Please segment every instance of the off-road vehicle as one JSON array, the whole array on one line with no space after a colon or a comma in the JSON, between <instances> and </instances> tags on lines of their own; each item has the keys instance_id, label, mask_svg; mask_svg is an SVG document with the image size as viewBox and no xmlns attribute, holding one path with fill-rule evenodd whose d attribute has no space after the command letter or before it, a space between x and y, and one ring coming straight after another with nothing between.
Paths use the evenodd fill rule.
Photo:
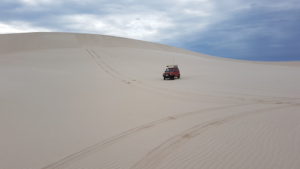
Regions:
<instances>
[{"instance_id":1,"label":"off-road vehicle","mask_svg":"<svg viewBox=\"0 0 300 169\"><path fill-rule=\"evenodd\" d=\"M179 65L168 65L164 73L163 72L163 76L164 80L168 79L175 80L173 79L178 78L179 80L180 76L180 72L178 66Z\"/></svg>"}]
</instances>

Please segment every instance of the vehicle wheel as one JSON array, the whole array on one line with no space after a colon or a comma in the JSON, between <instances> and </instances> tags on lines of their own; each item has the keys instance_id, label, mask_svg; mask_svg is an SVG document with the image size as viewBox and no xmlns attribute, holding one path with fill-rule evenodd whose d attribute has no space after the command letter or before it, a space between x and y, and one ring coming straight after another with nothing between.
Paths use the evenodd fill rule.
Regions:
<instances>
[{"instance_id":1,"label":"vehicle wheel","mask_svg":"<svg viewBox=\"0 0 300 169\"><path fill-rule=\"evenodd\" d=\"M180 75L178 75L178 79L180 79Z\"/></svg>"},{"instance_id":2,"label":"vehicle wheel","mask_svg":"<svg viewBox=\"0 0 300 169\"><path fill-rule=\"evenodd\" d=\"M166 80L166 77L163 77L164 80Z\"/></svg>"}]
</instances>

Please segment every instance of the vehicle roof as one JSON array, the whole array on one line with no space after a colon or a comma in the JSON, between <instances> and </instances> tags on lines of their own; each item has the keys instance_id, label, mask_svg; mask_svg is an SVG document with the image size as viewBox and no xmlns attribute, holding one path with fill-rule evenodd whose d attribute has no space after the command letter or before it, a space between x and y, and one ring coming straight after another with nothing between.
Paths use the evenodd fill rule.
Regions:
<instances>
[{"instance_id":1,"label":"vehicle roof","mask_svg":"<svg viewBox=\"0 0 300 169\"><path fill-rule=\"evenodd\" d=\"M165 67L170 68L178 68L178 65L168 65Z\"/></svg>"}]
</instances>

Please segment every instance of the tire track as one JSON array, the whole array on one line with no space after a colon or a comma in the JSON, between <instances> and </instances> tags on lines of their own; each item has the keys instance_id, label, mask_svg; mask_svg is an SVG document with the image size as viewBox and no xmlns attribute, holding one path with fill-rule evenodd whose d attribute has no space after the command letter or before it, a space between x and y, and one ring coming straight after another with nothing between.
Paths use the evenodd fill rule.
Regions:
<instances>
[{"instance_id":1,"label":"tire track","mask_svg":"<svg viewBox=\"0 0 300 169\"><path fill-rule=\"evenodd\" d=\"M177 92L179 91L175 91L171 92L165 89L161 89L156 87L154 87L148 84L146 84L133 78L122 74L110 65L104 61L103 57L93 50L91 49L86 49L87 52L89 56L91 56L98 66L106 73L114 79L115 79L122 83L140 88L144 90L148 91L152 93L154 92L164 96L166 96L170 98L170 96L175 96L171 98L179 98L183 96L185 96L180 93Z\"/></svg>"},{"instance_id":2,"label":"tire track","mask_svg":"<svg viewBox=\"0 0 300 169\"><path fill-rule=\"evenodd\" d=\"M182 169L189 168L186 166L191 165L192 161L193 162L198 160L193 160L193 158L195 158L194 154L189 151L186 151L179 154L171 154L174 155L173 157L168 159L168 161L177 161L173 163L168 163L164 165L164 168L171 168L173 169L178 168ZM204 145L208 147L212 147L212 149L206 149L202 149L200 153L201 153L202 160L208 157L209 153L215 150L212 150L217 147L210 146L213 145L217 142L215 139L210 138L206 140L202 142L198 142L200 143L196 145L199 146L204 146ZM203 167L199 167L199 164L197 168L201 168ZM192 168L191 166L190 168Z\"/></svg>"},{"instance_id":3,"label":"tire track","mask_svg":"<svg viewBox=\"0 0 300 169\"><path fill-rule=\"evenodd\" d=\"M94 50L90 49L86 49L87 52L89 56L93 57L92 58L96 63L102 71L103 71L111 77L116 80L124 84L134 86L147 91L151 93L155 92L155 93L168 97L173 96L175 96L170 98L176 98L176 99L181 98L185 95L183 95L175 91L171 92L170 92L166 90L155 87L150 86L147 84L143 83L125 75L123 75L118 71L112 67L107 63L103 60L102 56L95 52Z\"/></svg>"},{"instance_id":4,"label":"tire track","mask_svg":"<svg viewBox=\"0 0 300 169\"><path fill-rule=\"evenodd\" d=\"M256 114L261 112L280 109L288 108L296 106L300 106L299 104L294 104L292 105L288 104L288 105L272 107L270 108L265 108L257 110L240 113L228 116L227 117L214 120L199 124L167 140L158 146L153 149L143 158L130 168L133 169L150 169L157 168L164 160L167 157L178 148L189 141L191 139L198 136L205 131L206 131L212 128L215 128L224 124L247 116Z\"/></svg>"},{"instance_id":5,"label":"tire track","mask_svg":"<svg viewBox=\"0 0 300 169\"><path fill-rule=\"evenodd\" d=\"M125 77L123 74L122 76L120 72L119 72L114 68L107 63L105 62L107 61L104 61L103 57L94 51L95 50L90 49L90 52L100 60L106 68L112 72L114 72L116 75Z\"/></svg>"},{"instance_id":6,"label":"tire track","mask_svg":"<svg viewBox=\"0 0 300 169\"><path fill-rule=\"evenodd\" d=\"M74 154L79 161L80 158L84 158L86 152L88 154L87 155L107 146L108 146L120 140L121 139L141 131L155 126L162 123L166 122L170 120L174 120L190 115L199 113L197 110L196 112L192 112L180 114L178 114L174 116L169 116L162 119L156 121L152 123L152 122L149 123L136 128L131 129L109 139L98 144L85 149L86 151L81 152L82 154L77 155L76 153ZM122 83L126 83L125 77L125 75L123 75L104 61L102 57L93 50L85 49L88 53L95 61L101 69L102 69L111 76L116 79L122 82ZM281 98L279 101L279 99L275 97L272 98L268 97L264 97L266 98L259 99L255 99L251 98L244 101L253 104L260 104L281 105L285 105L289 104L290 105L293 103L289 102L296 99L290 98L286 98L283 102ZM147 87L146 84L139 83L138 81L134 81L134 85L141 88L147 88ZM149 87L150 88L157 91L162 89L155 87L151 86ZM207 124L209 125L204 128L211 128L208 126L215 126L213 125L219 126L216 124ZM190 137L189 133L186 137L188 138ZM241 103L237 105L242 106ZM72 160L70 161L76 161L76 159ZM68 163L70 162L66 162L64 165ZM237 99L242 99L240 98L234 98ZM247 105L248 104L243 104L243 105ZM179 93L177 94L181 94L183 93ZM221 124L223 123L225 122L221 122ZM166 91L163 92L166 93Z\"/></svg>"},{"instance_id":7,"label":"tire track","mask_svg":"<svg viewBox=\"0 0 300 169\"><path fill-rule=\"evenodd\" d=\"M115 79L121 82L122 83L127 84L131 84L131 82L121 77L119 73L106 64L101 58L101 56L96 54L93 50L86 49L87 52L93 59L98 66L99 67L107 74L114 79Z\"/></svg>"},{"instance_id":8,"label":"tire track","mask_svg":"<svg viewBox=\"0 0 300 169\"><path fill-rule=\"evenodd\" d=\"M219 110L234 108L240 107L248 105L253 105L251 104L238 104L233 105L230 105L211 108L204 109L202 110L183 113L179 113L172 116L168 116L145 124L128 130L95 144L85 148L80 151L77 152L69 155L58 161L50 164L40 169L60 169L65 166L69 165L73 162L75 162L98 151L102 150L102 149L120 141L125 138L130 136L134 134L148 129L158 125L166 123L170 121L177 120L186 117L191 116L202 113L207 113Z\"/></svg>"},{"instance_id":9,"label":"tire track","mask_svg":"<svg viewBox=\"0 0 300 169\"><path fill-rule=\"evenodd\" d=\"M124 84L135 86L151 92L155 92L159 94L170 96L175 96L175 98L188 98L190 99L192 97L184 97L187 96L197 96L204 97L212 99L233 100L240 102L242 101L247 102L267 103L270 104L288 104L292 101L295 101L300 99L300 98L277 97L250 95L244 94L240 96L218 96L210 95L206 94L206 95L193 92L182 91L174 90L168 89L170 88L159 87L145 83L141 81L121 73L116 69L106 62L103 57L94 50L92 49L85 49L87 52L101 69L114 79L115 79ZM248 98L243 96L248 96L257 97L255 98ZM108 54L106 53L106 55L110 55Z\"/></svg>"}]
</instances>

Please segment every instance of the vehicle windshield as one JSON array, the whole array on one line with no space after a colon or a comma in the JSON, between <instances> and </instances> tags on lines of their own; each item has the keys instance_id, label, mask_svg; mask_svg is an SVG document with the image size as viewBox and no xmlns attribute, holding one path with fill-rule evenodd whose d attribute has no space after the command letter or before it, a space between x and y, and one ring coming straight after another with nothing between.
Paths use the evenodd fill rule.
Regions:
<instances>
[{"instance_id":1,"label":"vehicle windshield","mask_svg":"<svg viewBox=\"0 0 300 169\"><path fill-rule=\"evenodd\" d=\"M174 68L168 68L164 71L167 72L173 72L174 70Z\"/></svg>"}]
</instances>

